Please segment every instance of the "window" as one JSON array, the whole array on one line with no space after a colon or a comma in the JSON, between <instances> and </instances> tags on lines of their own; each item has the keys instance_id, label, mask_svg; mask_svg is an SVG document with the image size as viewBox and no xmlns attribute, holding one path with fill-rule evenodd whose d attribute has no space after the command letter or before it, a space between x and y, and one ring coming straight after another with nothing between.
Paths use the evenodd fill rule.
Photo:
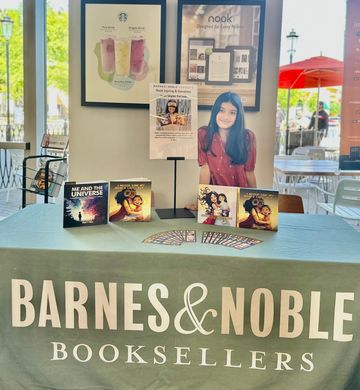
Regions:
<instances>
[{"instance_id":1,"label":"window","mask_svg":"<svg viewBox=\"0 0 360 390\"><path fill-rule=\"evenodd\" d=\"M22 0L1 1L0 18L2 21L0 43L0 141L22 141L24 136L23 85L24 85L23 62L23 19ZM4 25L3 20L7 24L9 28Z\"/></svg>"},{"instance_id":2,"label":"window","mask_svg":"<svg viewBox=\"0 0 360 390\"><path fill-rule=\"evenodd\" d=\"M47 132L51 134L68 134L68 77L68 0L46 0L46 33L47 37L46 58L46 68L47 78L46 82L47 88Z\"/></svg>"}]
</instances>

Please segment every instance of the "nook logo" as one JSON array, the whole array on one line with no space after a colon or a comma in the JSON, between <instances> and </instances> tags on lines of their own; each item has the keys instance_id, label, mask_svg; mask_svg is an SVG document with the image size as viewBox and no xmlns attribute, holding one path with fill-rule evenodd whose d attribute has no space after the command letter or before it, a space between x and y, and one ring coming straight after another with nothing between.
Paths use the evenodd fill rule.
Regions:
<instances>
[{"instance_id":1,"label":"nook logo","mask_svg":"<svg viewBox=\"0 0 360 390\"><path fill-rule=\"evenodd\" d=\"M208 22L211 23L230 23L234 22L232 20L233 16L230 16L229 14L227 15L219 16L221 15L213 16L209 16L208 18Z\"/></svg>"}]
</instances>

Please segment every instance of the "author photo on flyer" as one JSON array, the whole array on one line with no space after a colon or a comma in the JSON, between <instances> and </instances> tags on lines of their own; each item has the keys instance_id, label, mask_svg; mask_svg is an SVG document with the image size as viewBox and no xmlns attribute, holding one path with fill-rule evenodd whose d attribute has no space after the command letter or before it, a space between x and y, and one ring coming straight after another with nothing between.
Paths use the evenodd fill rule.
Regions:
<instances>
[{"instance_id":1,"label":"author photo on flyer","mask_svg":"<svg viewBox=\"0 0 360 390\"><path fill-rule=\"evenodd\" d=\"M232 92L226 92L218 95L211 112L209 125L200 127L198 131L198 161L200 168L199 184L207 184L227 186L256 188L256 178L254 173L256 162L256 141L255 134L250 130L245 127L244 110L241 101L240 96Z\"/></svg>"}]
</instances>

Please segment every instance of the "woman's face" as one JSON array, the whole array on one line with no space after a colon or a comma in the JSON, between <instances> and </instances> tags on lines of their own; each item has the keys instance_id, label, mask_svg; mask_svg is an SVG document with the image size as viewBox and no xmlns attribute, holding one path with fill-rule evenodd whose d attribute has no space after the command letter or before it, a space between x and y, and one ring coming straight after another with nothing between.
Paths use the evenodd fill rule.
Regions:
<instances>
[{"instance_id":1,"label":"woman's face","mask_svg":"<svg viewBox=\"0 0 360 390\"><path fill-rule=\"evenodd\" d=\"M212 203L216 203L217 201L217 196L215 194L211 194L210 199L210 200Z\"/></svg>"},{"instance_id":2,"label":"woman's face","mask_svg":"<svg viewBox=\"0 0 360 390\"><path fill-rule=\"evenodd\" d=\"M235 122L237 115L237 110L235 106L229 102L225 102L221 104L220 109L217 115L216 116L216 122L219 128L224 129L228 129L232 127Z\"/></svg>"}]
</instances>

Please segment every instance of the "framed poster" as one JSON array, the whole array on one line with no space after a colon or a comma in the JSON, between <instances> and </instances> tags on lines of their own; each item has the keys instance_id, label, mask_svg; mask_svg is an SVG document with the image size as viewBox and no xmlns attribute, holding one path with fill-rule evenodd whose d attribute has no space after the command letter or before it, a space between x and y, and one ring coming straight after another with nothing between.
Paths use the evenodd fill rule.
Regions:
<instances>
[{"instance_id":1,"label":"framed poster","mask_svg":"<svg viewBox=\"0 0 360 390\"><path fill-rule=\"evenodd\" d=\"M265 16L265 0L178 0L177 60L176 82L180 84L189 84L196 83L198 87L198 103L200 109L211 109L217 96L225 92L230 91L238 94L246 111L260 111L260 96L262 61L263 40ZM196 51L199 46L205 57L205 67L199 63L194 63ZM226 66L222 69L226 74L221 79L217 66L221 63ZM209 70L209 66L213 66L213 71Z\"/></svg>"},{"instance_id":2,"label":"framed poster","mask_svg":"<svg viewBox=\"0 0 360 390\"><path fill-rule=\"evenodd\" d=\"M197 111L197 85L161 84L150 84L150 150L150 159L166 159L170 157L180 157L186 159L197 159L198 155L197 134L198 134Z\"/></svg>"},{"instance_id":3,"label":"framed poster","mask_svg":"<svg viewBox=\"0 0 360 390\"><path fill-rule=\"evenodd\" d=\"M104 1L98 0L82 0L81 5L81 104L85 106L115 106L147 108L149 100L149 83L163 82L164 76L166 16L166 0L137 0L133 1L115 0Z\"/></svg>"}]
</instances>

